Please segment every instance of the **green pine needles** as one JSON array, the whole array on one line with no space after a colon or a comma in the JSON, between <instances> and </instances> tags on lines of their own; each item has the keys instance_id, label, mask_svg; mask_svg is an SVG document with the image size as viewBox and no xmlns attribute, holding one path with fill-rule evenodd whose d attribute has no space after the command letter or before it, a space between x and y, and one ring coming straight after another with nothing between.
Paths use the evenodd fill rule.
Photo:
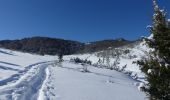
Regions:
<instances>
[{"instance_id":1,"label":"green pine needles","mask_svg":"<svg viewBox=\"0 0 170 100\"><path fill-rule=\"evenodd\" d=\"M149 59L146 59L139 62L139 64L141 68L141 70L145 73L147 82L148 82L143 88L143 89L147 94L150 100L170 100L170 29L168 19L167 19L165 11L160 9L157 4L156 0L153 0L154 8L153 24L151 28L151 32L152 38L150 39L146 39L147 42L150 47L154 49L153 50Z\"/></svg>"}]
</instances>

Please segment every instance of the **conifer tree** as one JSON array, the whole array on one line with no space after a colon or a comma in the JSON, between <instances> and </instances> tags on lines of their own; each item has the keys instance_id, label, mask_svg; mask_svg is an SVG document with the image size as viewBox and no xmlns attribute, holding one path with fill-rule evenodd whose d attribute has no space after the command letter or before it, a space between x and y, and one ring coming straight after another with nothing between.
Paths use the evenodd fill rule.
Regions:
<instances>
[{"instance_id":1,"label":"conifer tree","mask_svg":"<svg viewBox=\"0 0 170 100\"><path fill-rule=\"evenodd\" d=\"M148 82L143 88L143 89L147 94L150 100L170 100L170 28L167 23L168 23L168 18L167 20L165 11L160 9L156 1L157 0L153 0L154 9L153 24L150 30L151 30L151 32L152 38L146 40L148 44L153 50L149 59L143 60L139 62L139 64L141 68L141 70L145 73L147 82Z\"/></svg>"},{"instance_id":2,"label":"conifer tree","mask_svg":"<svg viewBox=\"0 0 170 100\"><path fill-rule=\"evenodd\" d=\"M60 53L58 56L59 62L63 62L63 53Z\"/></svg>"}]
</instances>

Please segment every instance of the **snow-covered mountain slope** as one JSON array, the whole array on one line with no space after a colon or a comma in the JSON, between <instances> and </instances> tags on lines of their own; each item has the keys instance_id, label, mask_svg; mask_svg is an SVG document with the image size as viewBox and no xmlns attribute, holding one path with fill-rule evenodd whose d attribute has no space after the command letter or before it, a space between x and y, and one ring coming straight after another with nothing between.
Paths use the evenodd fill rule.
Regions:
<instances>
[{"instance_id":1,"label":"snow-covered mountain slope","mask_svg":"<svg viewBox=\"0 0 170 100\"><path fill-rule=\"evenodd\" d=\"M137 87L140 83L140 81L135 80L123 73L131 71L133 75L143 76L137 65L132 62L136 61L147 56L148 49L142 42L130 47L125 46L125 47L98 52L94 54L88 54L76 55L64 56L64 63L59 63L56 61L58 57L45 55L46 56L41 56L27 53L23 53L9 50L5 49L0 49L0 100L114 100L142 100L146 97L144 93L139 91ZM69 61L72 57L78 57L82 59L87 59L92 61L93 65L83 65L74 63ZM119 54L119 58L117 66L119 67L118 71L108 69L113 66L113 64L117 58ZM121 72L117 72L125 66L126 64L126 68ZM87 66L88 72L84 72L84 67Z\"/></svg>"},{"instance_id":2,"label":"snow-covered mountain slope","mask_svg":"<svg viewBox=\"0 0 170 100\"><path fill-rule=\"evenodd\" d=\"M138 65L137 66L137 61L141 60L142 59L148 58L150 49L146 44L144 41L140 42L142 41L132 44L117 48L111 49L112 48L108 48L108 50L103 51L91 54L83 54L75 55L65 56L65 60L66 59L70 60L69 59L78 57L79 58L84 60L86 59L92 61L92 63L94 66L108 68L112 68L122 72L130 75L132 78L137 79L141 81L144 81L144 75L141 71Z\"/></svg>"}]
</instances>

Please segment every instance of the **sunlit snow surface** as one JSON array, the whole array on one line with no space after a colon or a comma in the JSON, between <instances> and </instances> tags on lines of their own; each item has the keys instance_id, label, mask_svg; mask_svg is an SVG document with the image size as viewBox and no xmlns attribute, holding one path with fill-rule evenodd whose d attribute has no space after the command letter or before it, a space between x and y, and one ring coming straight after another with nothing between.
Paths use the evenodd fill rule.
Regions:
<instances>
[{"instance_id":1,"label":"sunlit snow surface","mask_svg":"<svg viewBox=\"0 0 170 100\"><path fill-rule=\"evenodd\" d=\"M136 85L138 82L123 74L119 72L112 70L96 68L91 66L87 66L90 72L86 73L82 72L82 65L78 65L73 63L65 62L60 65L54 67L50 67L51 75L50 80L48 80L48 84L46 88L43 89L46 91L51 91L47 93L46 92L46 97L44 97L44 98L52 100L143 100L145 99L145 95L137 89Z\"/></svg>"},{"instance_id":2,"label":"sunlit snow surface","mask_svg":"<svg viewBox=\"0 0 170 100\"><path fill-rule=\"evenodd\" d=\"M140 81L135 80L128 76L120 72L103 68L98 68L93 66L87 65L89 72L83 72L83 66L80 64L76 64L72 62L69 62L69 59L73 57L79 57L83 59L89 59L94 63L98 61L98 57L94 54L72 55L64 57L64 62L60 64L54 64L58 57L54 56L47 56L49 55L41 56L33 54L25 53L18 52L4 49L0 49L0 100L143 100L147 97L144 93L139 91L137 87L140 83ZM127 68L126 69L138 74L138 76L144 77L140 70L138 66L131 63L137 60L146 55L144 52L148 50L144 45L140 44L131 50L130 54L138 55L138 57L134 59L127 59L122 57L120 61L120 66L127 64Z\"/></svg>"}]
</instances>

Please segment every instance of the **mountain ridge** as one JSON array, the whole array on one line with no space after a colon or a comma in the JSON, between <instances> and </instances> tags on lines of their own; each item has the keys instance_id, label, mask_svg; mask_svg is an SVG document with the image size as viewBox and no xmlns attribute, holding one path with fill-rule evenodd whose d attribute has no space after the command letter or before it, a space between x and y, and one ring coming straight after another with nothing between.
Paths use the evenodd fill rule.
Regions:
<instances>
[{"instance_id":1,"label":"mountain ridge","mask_svg":"<svg viewBox=\"0 0 170 100\"><path fill-rule=\"evenodd\" d=\"M99 51L107 49L111 47L112 48L114 48L122 46L133 43L136 41L131 41L123 39L124 38L116 39L108 39L97 41L87 43L83 43L78 41L68 40L57 38L46 37L36 36L37 37L32 37L20 39L14 40L1 40L0 43L0 47L13 50L25 52L39 54L43 55L45 54L52 55L56 55L61 53L64 55L68 55L78 53L90 53Z\"/></svg>"}]
</instances>

